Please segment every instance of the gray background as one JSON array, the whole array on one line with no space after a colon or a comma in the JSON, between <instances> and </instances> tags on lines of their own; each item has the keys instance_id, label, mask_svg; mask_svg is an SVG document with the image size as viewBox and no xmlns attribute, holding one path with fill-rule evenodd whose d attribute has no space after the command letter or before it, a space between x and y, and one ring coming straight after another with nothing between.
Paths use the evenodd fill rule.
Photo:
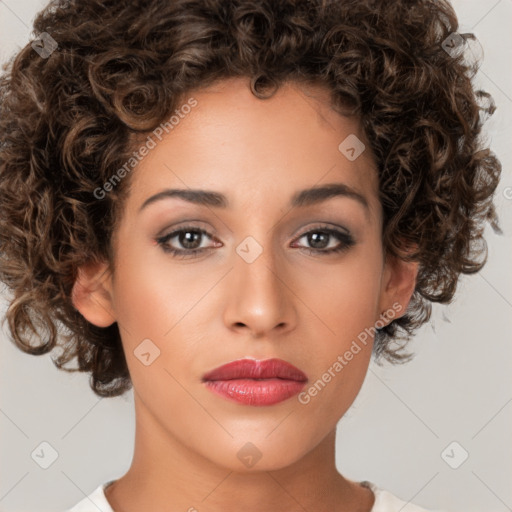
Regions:
<instances>
[{"instance_id":1,"label":"gray background","mask_svg":"<svg viewBox=\"0 0 512 512\"><path fill-rule=\"evenodd\" d=\"M512 511L512 388L511 384L512 354L511 332L512 322L512 175L511 171L512 109L512 76L510 72L512 0L457 0L453 2L461 23L459 32L474 31L483 47L485 59L477 83L492 94L498 106L497 112L488 123L487 136L493 150L503 163L504 173L496 198L504 235L499 237L488 228L489 260L483 271L475 276L463 277L454 302L448 306L434 306L433 322L421 329L411 346L418 355L408 365L380 367L372 363L362 390L353 406L339 424L337 460L339 470L347 477L357 480L370 480L402 497L424 507L460 511ZM60 511L77 502L102 482L121 476L129 467L133 451L134 431L133 396L131 390L124 398L100 399L89 389L87 375L59 373L48 356L33 357L20 352L0 331L0 511ZM30 27L35 14L46 2L31 0L0 0L0 59L2 63L33 38ZM47 469L42 469L30 455L44 440L58 452L58 459ZM470 457L456 469L449 466L459 464L465 451ZM7 306L0 294L0 317ZM459 444L448 450L443 459L442 452L454 441Z\"/></svg>"}]
</instances>

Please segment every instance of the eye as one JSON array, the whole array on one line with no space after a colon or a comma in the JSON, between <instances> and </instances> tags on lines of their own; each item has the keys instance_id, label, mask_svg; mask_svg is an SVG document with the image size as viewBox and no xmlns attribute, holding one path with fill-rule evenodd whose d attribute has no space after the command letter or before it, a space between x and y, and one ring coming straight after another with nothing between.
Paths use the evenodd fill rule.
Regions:
<instances>
[{"instance_id":1,"label":"eye","mask_svg":"<svg viewBox=\"0 0 512 512\"><path fill-rule=\"evenodd\" d=\"M301 248L309 254L316 254L320 253L324 254L337 253L347 250L355 244L355 241L349 232L335 229L328 227L321 227L309 231L300 236L297 240L306 239L307 243L311 245L311 248ZM336 242L336 238L339 241L333 245L331 242Z\"/></svg>"},{"instance_id":2,"label":"eye","mask_svg":"<svg viewBox=\"0 0 512 512\"><path fill-rule=\"evenodd\" d=\"M200 253L208 251L220 246L220 242L216 241L217 245L200 247L205 236L213 240L213 236L203 229L198 227L190 226L186 226L156 239L157 244L162 247L163 251L180 259L193 257ZM306 243L313 247L298 247L309 254L322 254L322 255L346 251L355 244L355 241L348 231L339 230L329 227L323 226L311 230L301 235L297 240L306 239ZM176 247L170 243L175 238L174 244L180 244L181 248ZM297 247L295 244L291 247Z\"/></svg>"},{"instance_id":3,"label":"eye","mask_svg":"<svg viewBox=\"0 0 512 512\"><path fill-rule=\"evenodd\" d=\"M213 237L205 230L197 227L189 226L185 226L161 237L156 240L158 244L165 252L181 258L191 257L199 253L212 249L214 247L201 247L202 239L206 236L211 239ZM174 239L184 248L184 249L173 247L169 242Z\"/></svg>"}]
</instances>

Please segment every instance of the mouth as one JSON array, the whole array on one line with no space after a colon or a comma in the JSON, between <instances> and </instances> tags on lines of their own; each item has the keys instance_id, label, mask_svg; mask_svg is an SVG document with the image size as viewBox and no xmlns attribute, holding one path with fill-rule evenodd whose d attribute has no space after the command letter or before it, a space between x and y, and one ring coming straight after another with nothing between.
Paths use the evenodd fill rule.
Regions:
<instances>
[{"instance_id":1,"label":"mouth","mask_svg":"<svg viewBox=\"0 0 512 512\"><path fill-rule=\"evenodd\" d=\"M221 366L205 374L202 381L209 390L227 399L244 405L265 406L276 404L288 399L297 394L302 390L308 380L307 376L300 370L286 361L274 358L260 361L252 359L240 359Z\"/></svg>"}]
</instances>

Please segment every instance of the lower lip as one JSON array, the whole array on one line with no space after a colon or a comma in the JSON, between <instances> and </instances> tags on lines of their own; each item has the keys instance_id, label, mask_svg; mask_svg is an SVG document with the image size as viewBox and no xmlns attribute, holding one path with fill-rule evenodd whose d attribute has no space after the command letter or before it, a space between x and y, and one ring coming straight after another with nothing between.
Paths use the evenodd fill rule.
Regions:
<instances>
[{"instance_id":1,"label":"lower lip","mask_svg":"<svg viewBox=\"0 0 512 512\"><path fill-rule=\"evenodd\" d=\"M279 403L297 394L303 389L305 382L294 381L275 378L260 380L248 379L218 380L205 382L208 389L228 399L242 404L256 406L265 406Z\"/></svg>"}]
</instances>

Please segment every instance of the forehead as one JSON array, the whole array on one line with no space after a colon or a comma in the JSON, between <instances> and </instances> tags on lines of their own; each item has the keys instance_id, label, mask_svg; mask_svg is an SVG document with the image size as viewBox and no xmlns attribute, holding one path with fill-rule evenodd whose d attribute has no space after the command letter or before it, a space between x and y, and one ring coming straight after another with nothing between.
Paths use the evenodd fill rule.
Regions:
<instances>
[{"instance_id":1,"label":"forehead","mask_svg":"<svg viewBox=\"0 0 512 512\"><path fill-rule=\"evenodd\" d=\"M284 202L296 190L328 183L340 182L366 193L372 209L376 209L378 191L376 166L358 119L342 116L330 107L330 91L323 85L284 83L270 98L260 99L251 92L248 78L233 78L220 81L209 87L190 91L183 99L182 106L192 97L196 106L181 110L177 107L171 129L165 130L159 138L150 133L156 144L140 162L133 173L130 200L132 208L138 208L148 196L166 188L184 188L216 190L230 197L230 206L241 207L276 199L279 192Z\"/></svg>"}]
</instances>

